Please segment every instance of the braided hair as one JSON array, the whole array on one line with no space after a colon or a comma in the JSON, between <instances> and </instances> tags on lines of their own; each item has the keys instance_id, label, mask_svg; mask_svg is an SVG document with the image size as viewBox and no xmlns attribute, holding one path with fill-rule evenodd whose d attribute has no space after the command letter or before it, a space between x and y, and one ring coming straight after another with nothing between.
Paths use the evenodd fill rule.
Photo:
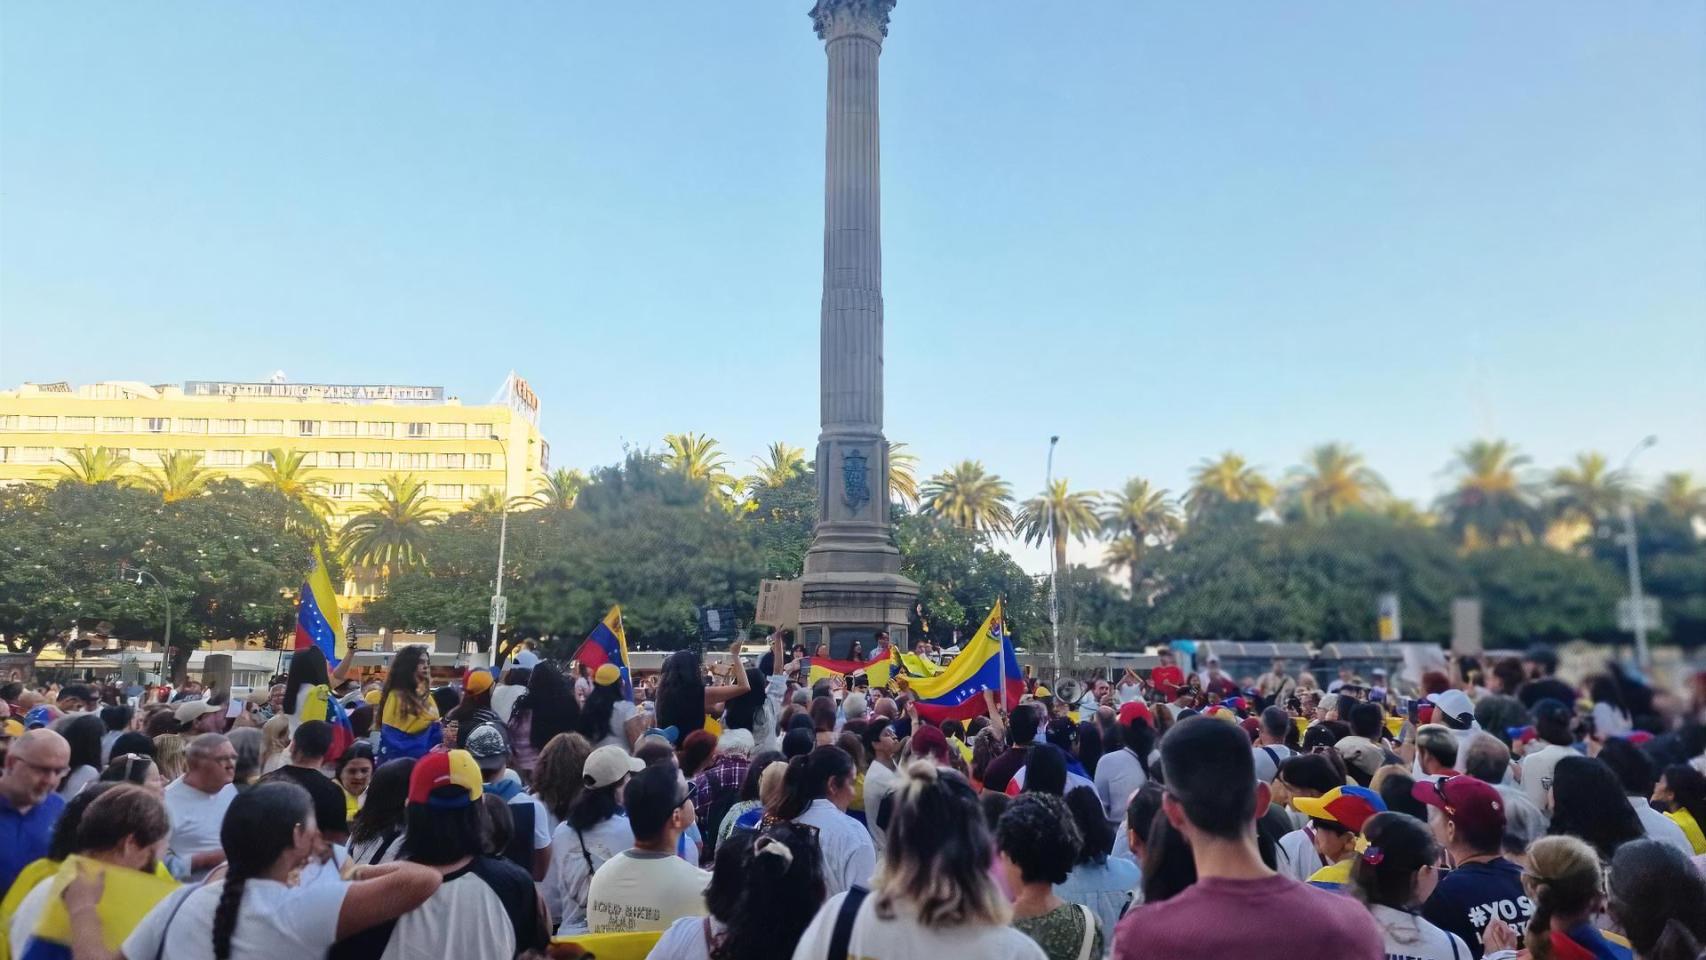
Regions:
<instances>
[{"instance_id":1,"label":"braided hair","mask_svg":"<svg viewBox=\"0 0 1706 960\"><path fill-rule=\"evenodd\" d=\"M307 791L292 782L268 781L257 785L233 799L221 826L220 839L228 858L227 872L212 921L212 942L215 960L230 960L233 936L236 928L246 881L271 869L281 857L293 851L297 843L298 829L313 826L313 806Z\"/></svg>"}]
</instances>

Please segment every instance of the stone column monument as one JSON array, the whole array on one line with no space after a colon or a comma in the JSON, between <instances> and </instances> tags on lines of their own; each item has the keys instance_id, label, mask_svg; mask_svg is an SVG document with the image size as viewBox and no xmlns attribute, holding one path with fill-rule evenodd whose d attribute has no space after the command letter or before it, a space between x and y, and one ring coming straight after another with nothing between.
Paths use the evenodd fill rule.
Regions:
<instances>
[{"instance_id":1,"label":"stone column monument","mask_svg":"<svg viewBox=\"0 0 1706 960\"><path fill-rule=\"evenodd\" d=\"M834 656L844 657L855 639L871 652L876 631L886 629L903 650L917 586L900 574L900 555L891 541L888 445L883 433L883 325L878 102L878 60L894 0L818 0L809 15L826 50L828 67L824 256L820 341L820 435L816 453L819 516L804 564L800 612L801 640L812 653L827 640Z\"/></svg>"}]
</instances>

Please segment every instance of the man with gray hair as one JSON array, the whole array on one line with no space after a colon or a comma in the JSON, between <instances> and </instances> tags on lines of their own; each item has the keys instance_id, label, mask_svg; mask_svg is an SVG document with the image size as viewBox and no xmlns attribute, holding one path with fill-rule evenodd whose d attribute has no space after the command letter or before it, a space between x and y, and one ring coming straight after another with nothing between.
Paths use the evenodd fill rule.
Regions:
<instances>
[{"instance_id":1,"label":"man with gray hair","mask_svg":"<svg viewBox=\"0 0 1706 960\"><path fill-rule=\"evenodd\" d=\"M1520 786L1507 782L1511 756L1509 748L1496 737L1483 731L1470 735L1463 760L1465 773L1496 788L1504 801L1506 818L1503 846L1508 855L1524 853L1529 842L1547 834L1550 819L1528 799Z\"/></svg>"},{"instance_id":2,"label":"man with gray hair","mask_svg":"<svg viewBox=\"0 0 1706 960\"><path fill-rule=\"evenodd\" d=\"M192 740L186 750L186 766L184 774L165 788L164 801L171 825L166 862L173 875L181 880L198 881L226 859L220 840L220 829L226 812L237 793L233 783L237 753L225 734L205 733Z\"/></svg>"},{"instance_id":3,"label":"man with gray hair","mask_svg":"<svg viewBox=\"0 0 1706 960\"><path fill-rule=\"evenodd\" d=\"M856 691L848 694L843 700L842 707L844 721L864 720L868 711L868 706L866 696Z\"/></svg>"}]
</instances>

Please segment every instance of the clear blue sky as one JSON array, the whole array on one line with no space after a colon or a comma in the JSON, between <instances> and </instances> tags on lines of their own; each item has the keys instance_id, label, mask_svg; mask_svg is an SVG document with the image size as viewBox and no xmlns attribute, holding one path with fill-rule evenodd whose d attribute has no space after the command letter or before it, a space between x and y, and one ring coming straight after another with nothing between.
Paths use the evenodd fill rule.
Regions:
<instances>
[{"instance_id":1,"label":"clear blue sky","mask_svg":"<svg viewBox=\"0 0 1706 960\"><path fill-rule=\"evenodd\" d=\"M1706 469L1706 6L1696 3L1007 3L901 0L882 62L889 437L910 442L931 472L960 457L978 457L1027 495L1041 486L1047 435L1063 435L1056 471L1079 485L1108 488L1137 473L1179 490L1196 460L1233 448L1278 475L1316 441L1348 440L1407 498L1432 499L1452 448L1479 435L1509 436L1547 468L1589 447L1618 459L1646 432L1661 436L1641 470ZM72 4L14 0L0 14L0 381L259 379L280 368L297 381L427 382L484 402L513 367L536 385L557 464L596 465L678 429L710 432L743 461L773 439L815 442L825 63L800 0L723 3Z\"/></svg>"}]
</instances>

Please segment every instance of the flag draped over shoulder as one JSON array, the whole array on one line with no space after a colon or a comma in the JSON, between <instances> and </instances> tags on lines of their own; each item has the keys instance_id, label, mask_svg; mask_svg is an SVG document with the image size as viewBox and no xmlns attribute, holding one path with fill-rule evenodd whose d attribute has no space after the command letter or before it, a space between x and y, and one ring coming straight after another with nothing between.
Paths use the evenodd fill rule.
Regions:
<instances>
[{"instance_id":1,"label":"flag draped over shoulder","mask_svg":"<svg viewBox=\"0 0 1706 960\"><path fill-rule=\"evenodd\" d=\"M614 604L603 620L598 624L576 652L573 659L595 671L607 662L619 668L624 695L631 700L633 696L628 654L620 606Z\"/></svg>"},{"instance_id":2,"label":"flag draped over shoulder","mask_svg":"<svg viewBox=\"0 0 1706 960\"><path fill-rule=\"evenodd\" d=\"M126 937L152 908L179 887L176 882L156 875L108 864L73 854L50 880L51 890L39 920L19 955L29 960L67 960L71 958L72 925L62 897L65 887L81 869L104 876L101 896L96 906L104 944L110 950L118 950Z\"/></svg>"},{"instance_id":3,"label":"flag draped over shoulder","mask_svg":"<svg viewBox=\"0 0 1706 960\"><path fill-rule=\"evenodd\" d=\"M336 665L347 654L347 642L337 601L336 591L331 582L321 551L316 547L311 569L301 588L294 642L295 651L318 646L330 665Z\"/></svg>"},{"instance_id":4,"label":"flag draped over shoulder","mask_svg":"<svg viewBox=\"0 0 1706 960\"><path fill-rule=\"evenodd\" d=\"M909 678L906 684L914 696L918 697L917 712L922 719L937 723L949 719L965 719L985 713L983 691L994 691L1000 696L1004 669L1007 701L1016 704L1024 692L1024 684L1013 647L1005 632L1002 603L998 600L977 633L950 664L934 676Z\"/></svg>"}]
</instances>

